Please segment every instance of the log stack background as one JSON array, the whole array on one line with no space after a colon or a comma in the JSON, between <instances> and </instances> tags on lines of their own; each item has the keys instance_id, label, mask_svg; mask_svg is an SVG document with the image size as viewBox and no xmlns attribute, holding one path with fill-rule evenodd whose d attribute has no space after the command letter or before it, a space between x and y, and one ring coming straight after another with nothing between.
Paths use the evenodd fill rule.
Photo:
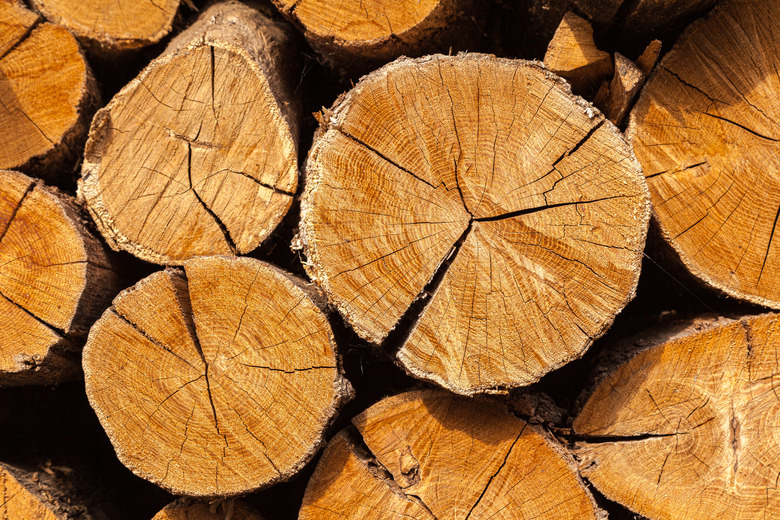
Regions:
<instances>
[{"instance_id":1,"label":"log stack background","mask_svg":"<svg viewBox=\"0 0 780 520\"><path fill-rule=\"evenodd\" d=\"M705 19L717 2L573 0L450 0L422 2L399 14L355 9L353 3L320 1L248 3L263 14L247 16L235 3L195 22L214 2L136 2L138 27L91 2L2 0L0 36L0 120L9 136L0 143L0 166L31 176L2 172L3 219L11 225L0 234L0 255L8 255L0 289L9 306L0 347L13 348L12 333L32 337L43 329L58 364L49 369L41 356L23 366L41 377L0 372L1 511L13 518L45 517L27 505L3 509L10 495L48 504L58 518L299 518L325 518L324 506L368 519L374 503L389 508L376 519L408 513L416 518L474 518L547 500L510 485L534 473L513 449L532 451L564 487L572 505L549 514L586 518L638 519L690 514L683 501L702 500L696 507L715 512L721 503L703 496L721 484L716 475L707 480L695 461L723 469L733 490L754 460L771 462L774 404L749 397L771 393L777 343L772 316L739 320L777 307L777 176L774 161L777 78L769 73L780 58L770 32L780 26L778 1L729 0L718 18ZM549 162L593 145L620 149L616 133L627 130L656 206L675 198L651 224L643 258L636 250L620 296L587 326L577 350L518 380L528 385L497 396L457 397L440 388L441 376L408 366L404 335L392 329L398 318L417 325L415 298L440 287L398 279L408 294L391 315L334 288L328 279L351 265L312 265L327 257L317 240L354 242L348 220L328 217L327 211L359 208L360 199L334 205L308 182L325 183L332 191L355 186L327 169L351 162L328 148L337 138L365 146L403 171L409 145L395 143L396 151L370 146L378 97L370 81L343 97L365 75L398 57L460 50L493 54L504 59L542 60L603 112ZM675 383L692 394L699 355L682 360L686 340L713 346L710 361L741 384L712 383L686 405L670 398L636 418L614 409L648 404L608 395L603 385L641 387L651 396ZM32 302L46 299L18 288L31 269L58 269L59 264L85 265L86 278L70 297L81 305L52 326L41 310L14 302L9 287ZM229 441L218 421L241 421L305 396L312 400L276 422L287 425L315 409L318 427L293 441L277 431L273 447L251 435ZM15 265L51 231L24 224L25 213L46 212L32 204L53 206L80 237L83 259L53 243L52 254ZM463 420L492 425L471 438L479 448L469 466L484 465L493 477L461 471L446 450L469 443L434 428ZM771 517L769 488L746 477L754 489L730 494L725 507L744 508L748 518ZM486 192L459 194L467 215L452 239L457 256L473 226L497 220L493 213L478 213ZM211 483L186 444L190 435L203 435L194 445L221 460L233 476ZM706 243L710 213L735 215L732 243ZM138 438L123 429L137 413L156 415L161 438ZM465 395L516 386L500 379L441 385ZM218 114L201 108L234 88L247 96L240 106ZM257 338L292 346L273 357L240 357ZM703 425L713 428L676 457L669 439ZM144 189L166 177L166 204L151 209L143 204ZM131 396L177 389L187 392L181 403L165 398L138 406ZM396 193L421 193L420 187L447 185L446 172L442 178L416 180L420 186L393 184ZM449 489L462 489L461 501L440 502L430 477ZM649 465L622 488L615 476L645 458ZM378 477L401 487L389 494L384 486L357 498L345 490L368 489ZM677 124L675 153L658 152L668 134L656 129ZM668 496L680 489L680 499L668 505L645 493L652 482ZM88 329L97 321L85 358L87 388L77 369ZM377 89L411 62L401 60L374 78ZM635 213L638 229L647 223L639 202L635 208L609 207L606 214ZM249 257L243 260L188 260L191 255L234 253ZM247 121L258 98L274 117ZM188 298L197 292L215 297L217 312ZM403 127L404 98L398 91L399 110L382 116ZM540 64L521 63L524 78L544 77ZM422 445L438 454L429 466L413 457ZM237 377L258 394L230 386L236 367L251 367ZM249 301L250 290L259 276L268 295ZM767 449L738 456L741 439ZM256 180L243 173L262 164L271 173ZM254 138L276 151L270 159L254 148ZM631 438L654 443L654 450L631 449ZM182 249L170 236L193 237L192 249ZM233 83L230 75L242 67L249 86ZM513 64L481 56L488 70ZM611 248L635 248L642 238L631 237ZM244 454L227 449L232 441L255 448ZM49 126L36 126L21 110L31 110ZM641 349L633 367L612 370ZM704 268L690 261L708 246ZM345 491L329 499L330 478ZM685 417L687 426L669 427L669 417ZM555 92L568 88L556 79L544 78ZM346 481L338 481L340 468L355 468ZM160 344L170 357L149 359ZM406 428L403 441L383 431ZM306 348L318 348L321 354L296 358ZM436 334L420 332L438 350ZM145 364L151 368L139 374L124 371ZM146 113L132 103L157 103ZM712 180L710 167L730 172ZM412 62L424 73L431 59ZM265 318L286 326L269 331ZM150 461L135 460L134 450L145 452ZM548 487L550 474L530 485ZM697 75L707 65L720 74ZM641 263L635 299L629 299ZM636 111L628 116L649 77ZM721 255L728 265L711 268ZM613 160L634 165L633 156ZM179 498L173 492L209 499Z\"/></svg>"}]
</instances>

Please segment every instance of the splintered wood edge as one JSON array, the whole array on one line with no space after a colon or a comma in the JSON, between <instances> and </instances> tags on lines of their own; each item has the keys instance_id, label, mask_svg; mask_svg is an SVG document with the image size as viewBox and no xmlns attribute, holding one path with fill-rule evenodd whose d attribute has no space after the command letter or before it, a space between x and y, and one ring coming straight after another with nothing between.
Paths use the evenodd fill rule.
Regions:
<instances>
[{"instance_id":1,"label":"splintered wood edge","mask_svg":"<svg viewBox=\"0 0 780 520\"><path fill-rule=\"evenodd\" d=\"M283 133L284 146L292 148L297 158L298 144L293 132L298 128L291 115L273 87L267 76L271 73L265 67L260 65L245 49L226 41L214 38L197 37L188 44L181 47L174 47L182 37L188 38L185 31L170 43L172 47L150 63L105 106L96 113L89 131L89 135L85 148L81 176L78 181L78 200L84 204L106 242L114 251L126 251L143 260L162 265L182 266L187 259L174 259L157 252L146 246L134 243L131 239L117 229L113 218L106 208L102 198L99 182L100 167L104 145L105 132L110 122L110 111L129 94L141 86L146 78L155 67L162 66L182 57L203 46L217 47L241 56L270 94L277 102L277 106L267 114L273 123L288 130ZM264 232L267 238L282 220L292 204L294 197L290 196L286 211L279 218L268 222ZM238 252L244 254L250 251Z\"/></svg>"},{"instance_id":2,"label":"splintered wood edge","mask_svg":"<svg viewBox=\"0 0 780 520\"><path fill-rule=\"evenodd\" d=\"M302 168L304 188L301 200L300 236L306 260L302 262L307 274L323 291L328 299L344 318L346 324L360 336L376 346L381 346L387 335L380 337L363 327L348 310L342 307L343 299L334 294L314 246L314 233L310 215L315 210L309 202L311 194L322 182L322 172L308 169L309 162L317 157L320 147L326 144L325 135L327 131L340 126L335 122L343 112L348 111L355 97L359 96L364 84L363 80L338 97L330 109L324 109L320 124L315 133L309 156ZM611 326L615 318L635 298L652 210L649 189L642 174L641 166L627 140L623 140L621 144L627 154L638 167L636 173L638 184L646 198L641 220L643 221L641 247L637 248L633 281L624 303L605 319L601 330L588 339L579 353L550 366L548 373L582 357L588 350L595 340L603 336ZM546 78L564 90L571 98L573 103L581 108L592 118L600 118L603 124L608 126L620 136L620 131L598 108L582 97L574 95L568 82L546 68L543 61L499 58L492 55L477 53L458 53L457 58L475 60L489 59L522 67L533 67L543 72ZM394 355L393 360L409 374L417 378L433 382L462 395L474 395L479 393L506 394L512 387L472 389L463 389L444 381L441 377L402 363ZM397 68L402 68L411 63L423 63L449 57L440 53L420 58L401 57L374 71L371 75L387 74ZM448 258L444 257L434 269L434 276ZM526 386L540 380L544 375L540 375L520 386ZM387 334L394 331L402 323L397 321ZM412 305L420 301L423 295L419 293ZM416 321L407 327L411 330L416 326Z\"/></svg>"}]
</instances>

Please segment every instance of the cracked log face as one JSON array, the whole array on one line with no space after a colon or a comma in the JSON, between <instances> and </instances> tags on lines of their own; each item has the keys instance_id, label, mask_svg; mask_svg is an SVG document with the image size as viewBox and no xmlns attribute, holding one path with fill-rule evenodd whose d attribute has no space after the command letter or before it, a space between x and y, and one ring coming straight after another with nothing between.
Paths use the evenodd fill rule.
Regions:
<instances>
[{"instance_id":1,"label":"cracked log face","mask_svg":"<svg viewBox=\"0 0 780 520\"><path fill-rule=\"evenodd\" d=\"M50 21L67 28L90 50L104 55L121 51L137 49L157 42L170 32L174 18L181 0L31 0L32 5Z\"/></svg>"},{"instance_id":2,"label":"cracked log face","mask_svg":"<svg viewBox=\"0 0 780 520\"><path fill-rule=\"evenodd\" d=\"M295 47L286 29L246 6L231 2L216 5L203 13L198 22L172 42L170 47L95 116L86 148L79 193L109 245L155 263L180 265L185 260L198 255L248 253L257 247L279 223L290 206L297 184L296 101L289 97L295 90L291 75Z\"/></svg>"},{"instance_id":3,"label":"cracked log face","mask_svg":"<svg viewBox=\"0 0 780 520\"><path fill-rule=\"evenodd\" d=\"M90 325L108 305L118 290L118 281L103 247L84 225L81 212L72 200L44 186L41 182L16 172L0 170L0 312L5 318L0 326L0 386L27 384L51 384L80 376L78 349L74 346L85 336Z\"/></svg>"},{"instance_id":4,"label":"cracked log face","mask_svg":"<svg viewBox=\"0 0 780 520\"><path fill-rule=\"evenodd\" d=\"M71 166L84 143L90 119L99 102L96 83L75 38L66 29L43 21L41 17L24 8L14 0L0 2L0 109L0 125L4 130L0 148L0 169L17 169L54 180L60 174L60 167Z\"/></svg>"},{"instance_id":5,"label":"cracked log face","mask_svg":"<svg viewBox=\"0 0 780 520\"><path fill-rule=\"evenodd\" d=\"M112 306L92 328L83 356L87 395L122 462L134 472L176 494L196 496L226 496L246 493L292 477L314 454L321 445L323 432L341 405L351 394L351 387L341 373L328 320L294 278L253 258L212 257L189 260L183 270L166 270L154 274L117 296Z\"/></svg>"},{"instance_id":6,"label":"cracked log face","mask_svg":"<svg viewBox=\"0 0 780 520\"><path fill-rule=\"evenodd\" d=\"M609 498L650 519L740 519L777 518L780 513L780 494L776 486L780 463L780 445L777 425L780 409L777 375L780 370L776 349L780 339L780 320L777 315L764 315L712 325L701 332L693 327L679 335L641 352L601 381L574 423L581 474Z\"/></svg>"},{"instance_id":7,"label":"cracked log face","mask_svg":"<svg viewBox=\"0 0 780 520\"><path fill-rule=\"evenodd\" d=\"M397 351L398 361L411 373L464 395L530 384L549 371L581 356L594 339L603 333L633 294L638 278L649 216L649 197L635 158L615 128L580 98L573 97L564 83L534 63L463 54L456 57L435 56L417 60L401 59L366 77L330 111L307 162L301 229L307 250L309 272L360 336Z\"/></svg>"},{"instance_id":8,"label":"cracked log face","mask_svg":"<svg viewBox=\"0 0 780 520\"><path fill-rule=\"evenodd\" d=\"M451 45L466 50L471 42L476 42L481 31L477 19L481 19L482 11L478 0L365 0L358 2L351 0L273 0L282 13L301 28L310 44L321 53L327 62L349 74L369 71L401 55L418 56L434 52L446 52Z\"/></svg>"},{"instance_id":9,"label":"cracked log face","mask_svg":"<svg viewBox=\"0 0 780 520\"><path fill-rule=\"evenodd\" d=\"M264 520L261 516L242 502L232 499L212 504L212 503L195 500L188 498L181 498L167 506L151 520Z\"/></svg>"},{"instance_id":10,"label":"cracked log face","mask_svg":"<svg viewBox=\"0 0 780 520\"><path fill-rule=\"evenodd\" d=\"M780 309L780 218L780 160L777 151L780 138L780 108L775 101L780 89L778 73L780 49L771 36L780 29L780 0L754 1L726 1L712 16L691 26L656 69L634 109L628 133L649 185L655 213L664 235L690 271L705 282L735 297Z\"/></svg>"},{"instance_id":11,"label":"cracked log face","mask_svg":"<svg viewBox=\"0 0 780 520\"><path fill-rule=\"evenodd\" d=\"M593 499L577 475L572 457L546 433L509 414L498 403L470 400L440 391L425 390L407 393L384 399L353 420L354 426L342 431L331 440L306 490L298 520L411 518L420 520L449 519L509 519L522 518L553 519L566 518L589 519L601 518Z\"/></svg>"}]
</instances>

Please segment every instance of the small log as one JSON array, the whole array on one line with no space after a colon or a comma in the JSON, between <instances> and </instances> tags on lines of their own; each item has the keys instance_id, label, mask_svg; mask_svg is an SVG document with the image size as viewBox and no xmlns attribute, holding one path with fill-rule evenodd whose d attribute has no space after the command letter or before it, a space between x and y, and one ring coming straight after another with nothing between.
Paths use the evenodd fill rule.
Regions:
<instances>
[{"instance_id":1,"label":"small log","mask_svg":"<svg viewBox=\"0 0 780 520\"><path fill-rule=\"evenodd\" d=\"M780 340L780 315L768 314L740 319L700 320L679 331L664 334L660 330L653 338L631 340L641 346L638 353L602 379L574 422L581 474L607 497L652 520L683 518L692 520L777 518L780 514L780 494L776 485L780 464L780 447L776 426L780 406L777 395L776 376L780 369L776 348Z\"/></svg>"},{"instance_id":2,"label":"small log","mask_svg":"<svg viewBox=\"0 0 780 520\"><path fill-rule=\"evenodd\" d=\"M5 317L0 326L0 386L28 384L53 384L80 376L79 352L81 343L95 319L103 312L119 289L120 281L114 270L108 253L85 225L85 215L72 199L18 172L0 170L0 311Z\"/></svg>"},{"instance_id":3,"label":"small log","mask_svg":"<svg viewBox=\"0 0 780 520\"><path fill-rule=\"evenodd\" d=\"M329 65L345 76L357 76L370 71L402 55L415 57L436 52L446 52L450 49L461 50L473 49L481 36L480 25L485 14L484 4L478 0L373 0L365 6L362 2L323 0L273 0L282 13L300 28L307 40Z\"/></svg>"},{"instance_id":4,"label":"small log","mask_svg":"<svg viewBox=\"0 0 780 520\"><path fill-rule=\"evenodd\" d=\"M106 57L141 48L158 42L171 31L173 21L181 0L134 0L125 4L111 0L31 0L32 6L51 22L63 26L73 33L86 50L95 54Z\"/></svg>"},{"instance_id":5,"label":"small log","mask_svg":"<svg viewBox=\"0 0 780 520\"><path fill-rule=\"evenodd\" d=\"M0 518L7 520L103 520L109 518L100 511L93 515L83 500L68 480L62 475L50 470L46 471L19 467L0 462Z\"/></svg>"},{"instance_id":6,"label":"small log","mask_svg":"<svg viewBox=\"0 0 780 520\"><path fill-rule=\"evenodd\" d=\"M264 520L261 515L242 502L234 499L225 500L209 503L187 497L183 497L168 505L151 520Z\"/></svg>"},{"instance_id":7,"label":"small log","mask_svg":"<svg viewBox=\"0 0 780 520\"><path fill-rule=\"evenodd\" d=\"M154 61L95 115L86 149L79 192L104 237L112 248L126 250L142 259L156 263L181 265L189 257L212 254L245 254L256 248L274 229L290 207L297 184L297 128L299 113L295 93L298 80L294 40L290 29L237 2L225 2L207 9L195 24L172 41L165 53Z\"/></svg>"},{"instance_id":8,"label":"small log","mask_svg":"<svg viewBox=\"0 0 780 520\"><path fill-rule=\"evenodd\" d=\"M186 261L183 270L158 271L122 293L91 330L83 358L87 394L120 459L132 471L174 493L195 496L228 496L242 494L289 479L315 454L323 440L323 434L342 403L352 395L349 383L343 378L327 318L315 304L302 282L260 261L248 258L210 257Z\"/></svg>"},{"instance_id":9,"label":"small log","mask_svg":"<svg viewBox=\"0 0 780 520\"><path fill-rule=\"evenodd\" d=\"M615 126L621 127L629 113L639 93L644 82L645 76L639 66L619 53L615 53L615 73L610 83L604 82L594 98L593 102Z\"/></svg>"},{"instance_id":10,"label":"small log","mask_svg":"<svg viewBox=\"0 0 780 520\"><path fill-rule=\"evenodd\" d=\"M780 309L780 245L778 227L780 220L780 163L777 152L779 111L776 99L780 91L780 80L774 70L780 67L780 58L764 35L780 30L780 1L763 1L727 0L709 17L692 25L656 68L633 111L627 135L643 168L651 192L655 214L664 238L674 249L690 272L707 284L737 298Z\"/></svg>"},{"instance_id":11,"label":"small log","mask_svg":"<svg viewBox=\"0 0 780 520\"><path fill-rule=\"evenodd\" d=\"M359 335L396 352L399 363L413 375L440 384L457 393L499 392L536 381L545 373L580 356L607 328L632 295L636 286L649 217L649 201L638 165L617 130L583 99L572 95L567 84L536 63L463 53L457 57L435 56L415 60L401 59L369 75L327 112L306 166L307 185L302 202L301 234L306 248L309 273Z\"/></svg>"},{"instance_id":12,"label":"small log","mask_svg":"<svg viewBox=\"0 0 780 520\"><path fill-rule=\"evenodd\" d=\"M298 520L409 518L423 520L450 518L536 518L541 520L566 518L589 519L605 518L577 474L572 456L545 431L513 416L496 403L484 400L470 400L440 391L425 390L409 392L385 399L353 419L354 426L340 432L328 445L307 487Z\"/></svg>"},{"instance_id":13,"label":"small log","mask_svg":"<svg viewBox=\"0 0 780 520\"><path fill-rule=\"evenodd\" d=\"M50 181L64 180L63 172L67 172L74 166L84 143L90 119L100 103L96 82L75 38L66 29L43 21L41 17L23 7L17 0L0 1L0 125L4 130L4 137L0 142L0 169L13 169L43 177Z\"/></svg>"},{"instance_id":14,"label":"small log","mask_svg":"<svg viewBox=\"0 0 780 520\"><path fill-rule=\"evenodd\" d=\"M602 51L597 48L593 39L593 30L589 22L572 12L566 12L547 49L544 59L545 66L553 72L566 79L572 86L573 92L582 95L590 94L603 80L613 74L613 64L610 54Z\"/></svg>"}]
</instances>

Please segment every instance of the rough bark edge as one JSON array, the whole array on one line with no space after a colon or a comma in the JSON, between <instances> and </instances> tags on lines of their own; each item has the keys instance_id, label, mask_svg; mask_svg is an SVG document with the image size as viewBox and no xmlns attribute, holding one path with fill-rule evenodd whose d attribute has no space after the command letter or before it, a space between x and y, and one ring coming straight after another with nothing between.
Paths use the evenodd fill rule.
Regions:
<instances>
[{"instance_id":1,"label":"rough bark edge","mask_svg":"<svg viewBox=\"0 0 780 520\"><path fill-rule=\"evenodd\" d=\"M428 304L426 294L418 294L409 307L423 302L423 307L411 324L403 323L404 316L382 337L377 337L355 321L355 317L339 306L347 300L334 295L317 255L315 233L309 221L313 207L310 201L312 193L322 181L322 172L309 170L309 161L316 159L320 147L327 145L327 132L331 129L339 129L342 118L348 114L354 98L361 94L367 75L355 87L339 96L330 109L323 109L324 116L319 118L320 124L315 133L309 155L303 168L304 188L301 198L301 217L299 233L306 259L303 264L307 274L321 289L343 318L346 324L362 338L375 346L381 347L390 334L404 327L401 346L417 326L420 317ZM406 366L393 354L393 361L409 375L441 386L458 394L470 396L483 393L505 395L512 389L530 385L538 381L545 375L583 356L597 339L603 336L613 324L616 317L635 297L638 284L651 215L650 193L639 163L630 144L623 138L622 143L626 154L636 165L637 185L643 192L645 203L641 220L645 224L638 230L642 237L636 251L634 278L624 303L605 319L601 329L586 341L579 353L567 357L557 364L551 364L548 371L515 386L485 387L465 391L447 383L440 377L425 371ZM487 59L500 63L536 69L571 97L574 104L582 109L592 119L596 118L619 136L621 132L590 102L572 93L570 84L547 69L542 62L517 59L498 58L493 55L478 53L459 53L456 57L438 54L417 58L402 57L373 72L370 76L386 75L395 69L441 59L465 60L478 60ZM438 263L433 271L433 278L447 257Z\"/></svg>"},{"instance_id":2,"label":"rough bark edge","mask_svg":"<svg viewBox=\"0 0 780 520\"><path fill-rule=\"evenodd\" d=\"M50 12L42 0L28 0L33 10L50 22L64 27L72 33L86 52L104 59L119 57L125 54L157 43L171 32L174 20L181 7L181 0L169 18L160 28L157 32L146 37L136 38L114 38L109 34L102 31L87 32L80 26L64 22L62 17Z\"/></svg>"},{"instance_id":3,"label":"rough bark edge","mask_svg":"<svg viewBox=\"0 0 780 520\"><path fill-rule=\"evenodd\" d=\"M664 242L673 253L673 262L678 263L699 282L709 289L713 289L718 293L726 295L736 299L780 311L780 300L775 300L755 295L748 294L730 287L721 282L710 279L702 270L692 263L688 256L673 240L672 235L663 225L654 208L652 212L653 222L657 224L657 228ZM692 23L677 40L672 47L655 66L654 71L646 80L634 105L630 112L629 122L625 132L625 139L633 149L634 140L637 130L637 125L641 124L638 113L645 103L649 88L653 85L657 71L665 68L666 63L679 54L682 45L696 40L692 37L692 31L698 31L700 27L705 27L711 18L719 16L721 12L725 12L729 2L725 1L716 5L703 17Z\"/></svg>"},{"instance_id":4,"label":"rough bark edge","mask_svg":"<svg viewBox=\"0 0 780 520\"><path fill-rule=\"evenodd\" d=\"M273 0L280 12L295 25L329 68L335 70L342 79L359 76L379 67L394 59L407 55L415 57L434 52L442 52L448 47L455 47L459 50L465 50L469 47L477 47L481 36L481 29L486 23L487 5L480 0L444 0L416 25L399 34L394 33L389 36L370 40L349 41L333 36L324 36L311 31L300 22L294 11L299 2L297 1L287 7L280 6L280 0Z\"/></svg>"},{"instance_id":5,"label":"rough bark edge","mask_svg":"<svg viewBox=\"0 0 780 520\"><path fill-rule=\"evenodd\" d=\"M82 95L76 108L78 117L71 127L46 151L30 158L25 163L11 168L33 176L39 177L50 183L73 181L75 177L81 152L86 141L90 123L96 111L103 104L97 81L81 47L74 38L79 49L78 54L84 64L85 68L84 81L81 86Z\"/></svg>"},{"instance_id":6,"label":"rough bark edge","mask_svg":"<svg viewBox=\"0 0 780 520\"><path fill-rule=\"evenodd\" d=\"M0 470L4 471L42 505L48 509L52 515L63 520L101 520L106 518L99 510L95 516L90 513L89 508L84 502L78 492L70 482L51 469L47 471L36 468L22 467L5 463L0 463Z\"/></svg>"},{"instance_id":7,"label":"rough bark edge","mask_svg":"<svg viewBox=\"0 0 780 520\"><path fill-rule=\"evenodd\" d=\"M280 48L287 42L283 42L270 46L271 50L264 55L252 53L235 42L209 35L209 28L229 25L224 21L219 24L210 9L203 12L196 22L171 41L165 51L146 66L139 75L122 88L107 105L96 112L91 124L85 146L81 174L78 180L77 201L85 206L107 244L115 251L125 251L143 260L163 266L182 266L187 259L173 259L146 246L138 244L116 229L114 221L103 202L99 182L100 166L105 145L105 135L111 119L110 114L114 107L124 104L124 98L141 85L154 68L165 65L203 46L212 46L240 55L277 103L270 119L288 131L283 134L284 145L290 147L295 161L296 180L299 176L297 160L299 144L299 126L301 103L297 95L289 95L297 90L289 84L293 72L284 75L280 72L296 68L280 66L275 72L265 59L281 63L289 51L283 52ZM274 27L288 38L293 38L286 27L259 12L236 1L230 1L214 5L217 10L237 7L248 12L254 12L251 16L255 23ZM287 208L275 219L270 220L260 234L260 241L250 250L237 253L247 254L261 245L282 221L292 205L294 197L289 197ZM258 31L258 39L267 44L266 36Z\"/></svg>"}]
</instances>

